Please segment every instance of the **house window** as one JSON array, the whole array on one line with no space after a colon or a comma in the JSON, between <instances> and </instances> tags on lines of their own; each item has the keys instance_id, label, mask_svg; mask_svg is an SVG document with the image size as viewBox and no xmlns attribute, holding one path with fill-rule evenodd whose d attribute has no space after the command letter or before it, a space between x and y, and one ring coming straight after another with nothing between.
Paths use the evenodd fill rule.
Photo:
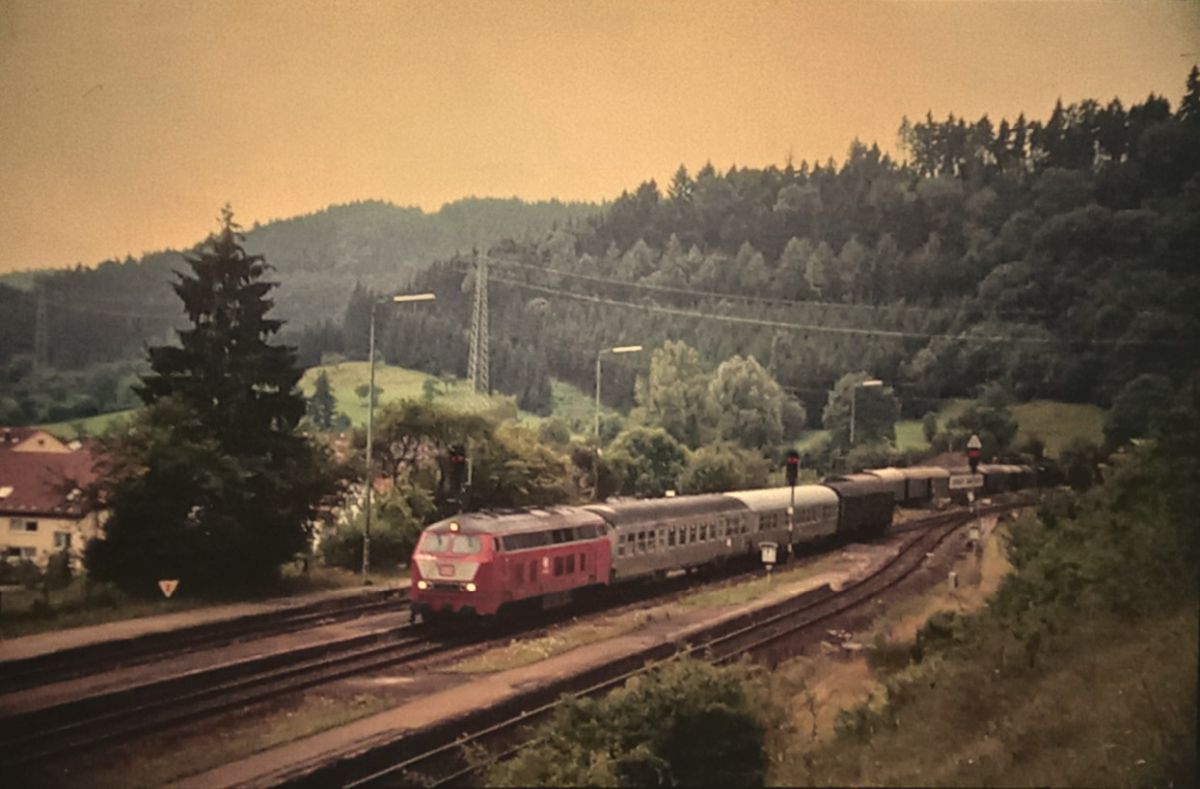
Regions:
<instances>
[{"instance_id":1,"label":"house window","mask_svg":"<svg viewBox=\"0 0 1200 789\"><path fill-rule=\"evenodd\" d=\"M9 547L5 549L5 559L26 559L33 560L36 555L36 549L32 547Z\"/></svg>"},{"instance_id":2,"label":"house window","mask_svg":"<svg viewBox=\"0 0 1200 789\"><path fill-rule=\"evenodd\" d=\"M38 531L38 521L19 518L12 518L10 522L10 530L21 532L34 532Z\"/></svg>"},{"instance_id":3,"label":"house window","mask_svg":"<svg viewBox=\"0 0 1200 789\"><path fill-rule=\"evenodd\" d=\"M69 550L72 546L72 535L70 532L56 531L54 535L54 546L56 550Z\"/></svg>"}]
</instances>

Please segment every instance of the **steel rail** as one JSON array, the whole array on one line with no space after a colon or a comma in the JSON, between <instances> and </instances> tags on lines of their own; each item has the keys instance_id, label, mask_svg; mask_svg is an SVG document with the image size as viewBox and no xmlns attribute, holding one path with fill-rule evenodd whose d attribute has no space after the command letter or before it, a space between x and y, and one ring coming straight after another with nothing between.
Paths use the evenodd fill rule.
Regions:
<instances>
[{"instance_id":1,"label":"steel rail","mask_svg":"<svg viewBox=\"0 0 1200 789\"><path fill-rule=\"evenodd\" d=\"M1002 512L1028 504L1024 501L979 508L975 513L956 510L906 524L900 533L915 533L892 558L869 575L835 592L826 586L748 615L755 621L727 630L731 623L721 623L694 636L695 640L663 657L647 660L638 666L607 677L472 732L467 732L389 765L341 783L345 787L395 786L410 785L414 779L429 787L451 786L535 744L537 740L523 740L489 756L486 760L475 762L462 756L467 747L482 747L490 740L501 740L518 735L516 731L548 716L566 697L590 697L615 689L628 680L684 656L706 655L709 662L724 663L759 649L786 636L805 631L856 608L906 580L923 564L925 555L945 542L949 537L980 516ZM782 628L738 646L735 641L777 624ZM436 776L428 771L442 760L450 761L449 769ZM733 645L719 654L712 654L724 644ZM303 779L301 785L315 785L311 780Z\"/></svg>"},{"instance_id":2,"label":"steel rail","mask_svg":"<svg viewBox=\"0 0 1200 789\"><path fill-rule=\"evenodd\" d=\"M408 589L378 591L306 604L183 628L76 647L33 657L0 662L0 695L133 665L141 664L205 648L216 648L244 640L284 634L323 624L349 620L407 605Z\"/></svg>"}]
</instances>

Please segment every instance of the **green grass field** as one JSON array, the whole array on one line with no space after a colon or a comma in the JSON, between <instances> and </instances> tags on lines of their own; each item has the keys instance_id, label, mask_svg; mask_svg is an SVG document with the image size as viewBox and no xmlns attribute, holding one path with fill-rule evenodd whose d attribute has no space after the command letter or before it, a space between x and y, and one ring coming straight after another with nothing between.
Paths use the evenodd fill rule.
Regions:
<instances>
[{"instance_id":1,"label":"green grass field","mask_svg":"<svg viewBox=\"0 0 1200 789\"><path fill-rule=\"evenodd\" d=\"M1048 457L1057 457L1063 448L1074 438L1083 438L1098 444L1103 443L1103 410L1096 405L1064 403L1054 401L1040 400L1013 406L1012 410L1019 424L1018 443L1031 435L1039 437L1044 443Z\"/></svg>"},{"instance_id":2,"label":"green grass field","mask_svg":"<svg viewBox=\"0 0 1200 789\"><path fill-rule=\"evenodd\" d=\"M377 406L405 399L424 400L425 380L432 379L438 382L434 402L456 410L477 413L504 406L511 398L504 395L485 395L474 393L466 379L441 379L422 372L376 363L376 386L382 390ZM337 403L337 410L346 414L354 425L366 425L367 400L355 392L357 387L369 384L369 365L365 362L343 362L339 364L310 368L301 380L301 387L306 397L313 395L316 380L322 371L326 372ZM573 385L555 380L552 384L553 416L565 419L573 432L583 434L590 432L594 416L594 400ZM519 410L518 420L533 425L538 425L547 418ZM604 413L613 413L607 407Z\"/></svg>"},{"instance_id":3,"label":"green grass field","mask_svg":"<svg viewBox=\"0 0 1200 789\"><path fill-rule=\"evenodd\" d=\"M364 361L340 363L311 368L305 372L300 384L306 398L312 395L316 380L323 370L327 375L337 404L337 410L346 414L354 425L365 425L367 413L367 400L357 395L355 389L361 385L367 385L370 377L369 364ZM377 406L404 399L423 400L425 380L429 379L438 380L435 376L413 370L376 363L375 384L381 391ZM435 399L438 403L457 410L472 412L484 411L503 402L501 398L477 394L472 391L468 382L461 379L451 379L440 385Z\"/></svg>"},{"instance_id":4,"label":"green grass field","mask_svg":"<svg viewBox=\"0 0 1200 789\"><path fill-rule=\"evenodd\" d=\"M1012 411L1019 424L1018 442L1035 435L1044 442L1048 456L1056 457L1067 443L1078 436L1100 444L1103 439L1103 411L1098 406L1042 400L1013 406ZM382 388L379 405L404 399L423 400L425 380L432 378L439 381L434 402L456 410L480 412L502 407L511 399L501 395L486 396L474 393L465 379L439 379L422 372L381 364L376 364L376 386ZM355 388L368 383L369 371L367 362L343 362L338 364L309 368L301 379L301 387L306 397L312 394L316 379L322 370L327 373L340 411L345 413L356 426L366 425L367 401L356 394ZM591 434L594 417L594 401L591 394L565 382L554 380L552 384L553 412L548 418L520 411L517 419L534 427L550 417L563 419L575 435L584 436ZM134 411L129 410L40 426L66 440L85 435L99 435L116 421L130 416ZM927 449L929 445L924 437L921 420L903 420L896 423L897 448L902 451ZM950 399L943 402L937 412L941 428L968 407L970 399ZM809 429L792 443L799 451L810 449L829 439L827 430ZM603 414L616 413L605 406Z\"/></svg>"},{"instance_id":5,"label":"green grass field","mask_svg":"<svg viewBox=\"0 0 1200 789\"><path fill-rule=\"evenodd\" d=\"M65 440L71 440L76 438L101 435L115 422L126 419L134 413L134 408L90 417L45 424L39 426L59 438Z\"/></svg>"}]
</instances>

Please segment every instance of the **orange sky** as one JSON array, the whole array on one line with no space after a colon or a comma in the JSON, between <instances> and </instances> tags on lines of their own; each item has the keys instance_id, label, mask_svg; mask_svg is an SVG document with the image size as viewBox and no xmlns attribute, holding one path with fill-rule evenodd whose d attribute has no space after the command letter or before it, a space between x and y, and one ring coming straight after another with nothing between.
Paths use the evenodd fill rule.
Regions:
<instances>
[{"instance_id":1,"label":"orange sky","mask_svg":"<svg viewBox=\"0 0 1200 789\"><path fill-rule=\"evenodd\" d=\"M653 176L663 184L677 167L782 164L790 150L796 160L842 156L854 136L892 148L901 115L1046 115L1057 97L1139 100L1152 90L1178 102L1188 68L1200 59L1200 3L990 2L637 2L586 0L455 2L137 0L0 0L0 271L83 262L196 242L212 229L220 206L229 200L243 224L312 211L330 203L375 197L431 209L464 195L602 200Z\"/></svg>"}]
</instances>

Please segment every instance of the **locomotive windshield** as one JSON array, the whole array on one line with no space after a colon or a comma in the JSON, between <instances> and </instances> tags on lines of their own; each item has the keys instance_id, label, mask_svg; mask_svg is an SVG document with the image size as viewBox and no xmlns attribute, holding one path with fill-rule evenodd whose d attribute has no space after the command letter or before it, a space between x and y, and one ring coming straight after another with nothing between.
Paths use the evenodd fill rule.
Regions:
<instances>
[{"instance_id":1,"label":"locomotive windshield","mask_svg":"<svg viewBox=\"0 0 1200 789\"><path fill-rule=\"evenodd\" d=\"M422 537L420 549L424 551L438 553L471 554L478 553L481 549L481 541L479 536L467 534L444 532L436 532L426 531Z\"/></svg>"}]
</instances>

